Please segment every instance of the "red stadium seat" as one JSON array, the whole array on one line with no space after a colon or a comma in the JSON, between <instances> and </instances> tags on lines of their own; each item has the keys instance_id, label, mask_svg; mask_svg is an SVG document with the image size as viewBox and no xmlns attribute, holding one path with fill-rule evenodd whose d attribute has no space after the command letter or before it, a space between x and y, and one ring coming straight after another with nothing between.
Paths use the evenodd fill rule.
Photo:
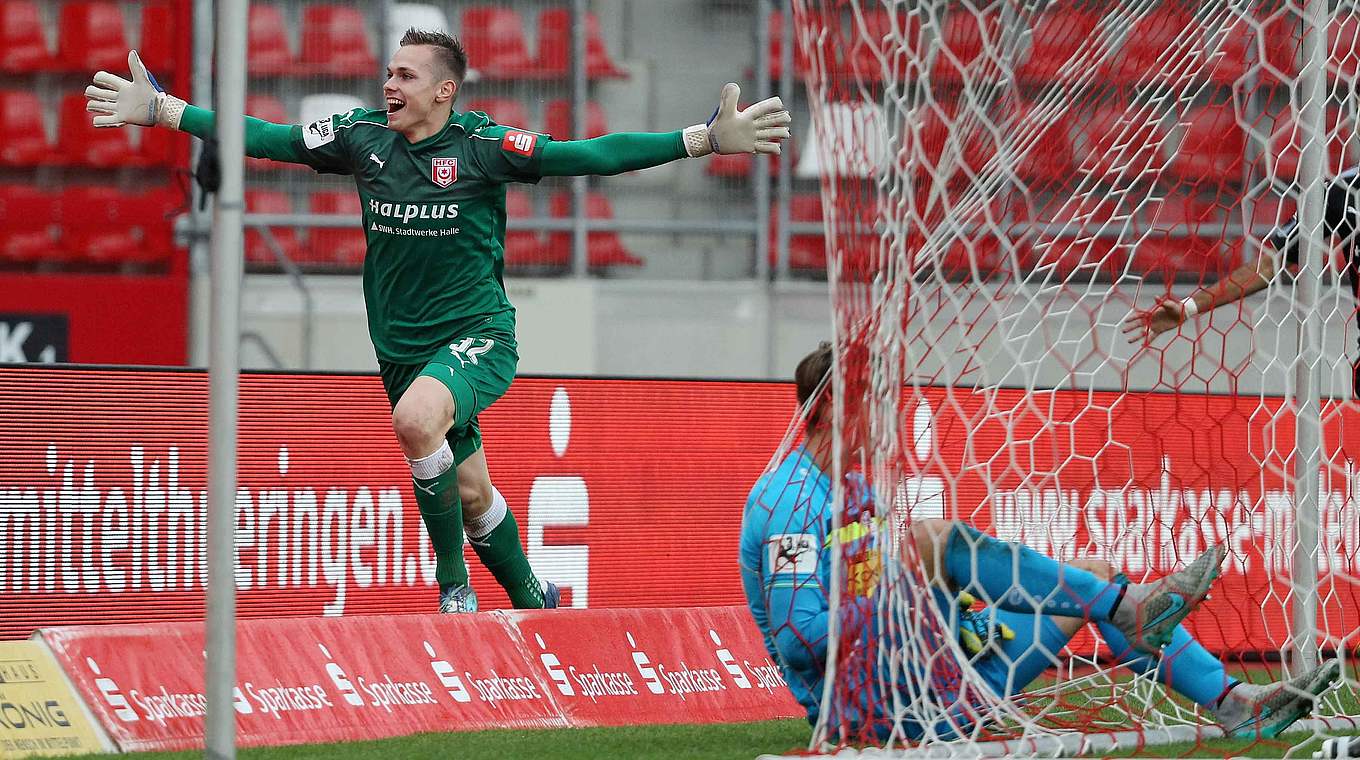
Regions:
<instances>
[{"instance_id":1,"label":"red stadium seat","mask_svg":"<svg viewBox=\"0 0 1360 760\"><path fill-rule=\"evenodd\" d=\"M1200 280L1207 276L1215 278L1224 275L1236 266L1240 247L1240 236L1228 234L1228 223L1232 220L1225 205L1179 194L1151 205L1148 210L1150 225L1149 231L1139 242L1133 254L1131 269L1138 274L1158 275L1165 279Z\"/></svg>"},{"instance_id":2,"label":"red stadium seat","mask_svg":"<svg viewBox=\"0 0 1360 760\"><path fill-rule=\"evenodd\" d=\"M997 47L998 23L994 13L977 13L960 6L946 16L941 32L942 40L941 51L937 54L931 75L934 81L962 81L967 73L969 79L978 79L977 72L988 72L993 80L1000 72L999 68L982 65L980 69L973 64L983 54L985 41L990 40L990 47L995 51Z\"/></svg>"},{"instance_id":3,"label":"red stadium seat","mask_svg":"<svg viewBox=\"0 0 1360 760\"><path fill-rule=\"evenodd\" d=\"M549 249L544 242L544 237L541 232L530 230L508 231L505 238L505 264L507 268L514 269L549 267L562 270L570 265L570 246L558 249ZM513 219L525 219L534 216L531 197L525 192L518 190L507 190L506 199L507 217Z\"/></svg>"},{"instance_id":4,"label":"red stadium seat","mask_svg":"<svg viewBox=\"0 0 1360 760\"><path fill-rule=\"evenodd\" d=\"M309 254L304 261L310 263L323 263L351 267L362 266L366 251L366 239L361 220L352 228L312 228L309 233ZM354 191L319 191L312 194L310 201L310 209L312 214L329 214L360 215L362 211L362 202Z\"/></svg>"},{"instance_id":5,"label":"red stadium seat","mask_svg":"<svg viewBox=\"0 0 1360 760\"><path fill-rule=\"evenodd\" d=\"M63 97L60 107L57 147L61 162L72 165L105 168L140 165L144 162L131 141L133 129L95 128L92 124L92 114L86 111L84 94L76 93Z\"/></svg>"},{"instance_id":6,"label":"red stadium seat","mask_svg":"<svg viewBox=\"0 0 1360 760\"><path fill-rule=\"evenodd\" d=\"M484 98L467 103L466 111L480 111L486 114L497 124L529 129L530 121L525 103L521 100L510 98Z\"/></svg>"},{"instance_id":7,"label":"red stadium seat","mask_svg":"<svg viewBox=\"0 0 1360 760\"><path fill-rule=\"evenodd\" d=\"M1261 18L1237 18L1220 36L1217 47L1212 47L1213 39L1208 40L1210 47L1205 56L1209 82L1222 86L1232 86L1254 71L1261 82L1278 82L1281 75L1294 70L1290 19L1285 13L1271 17Z\"/></svg>"},{"instance_id":8,"label":"red stadium seat","mask_svg":"<svg viewBox=\"0 0 1360 760\"><path fill-rule=\"evenodd\" d=\"M247 115L269 122L277 124L290 124L294 123L290 118L286 107L282 100L272 95L264 94L247 95L245 110ZM292 169L306 169L304 165L278 162L269 159L257 158L247 158L247 169L263 171L270 171L287 168Z\"/></svg>"},{"instance_id":9,"label":"red stadium seat","mask_svg":"<svg viewBox=\"0 0 1360 760\"><path fill-rule=\"evenodd\" d=\"M1257 158L1256 169L1264 174L1270 165L1266 158L1273 159L1276 177L1288 180L1296 176L1300 160L1300 145L1304 137L1291 116L1284 112L1274 122L1264 121L1257 127L1270 131L1268 155ZM1327 108L1328 149L1324 171L1328 175L1335 175L1351 165L1351 160L1346 151L1346 135L1353 132L1353 127L1348 123L1342 126L1340 110L1334 108Z\"/></svg>"},{"instance_id":10,"label":"red stadium seat","mask_svg":"<svg viewBox=\"0 0 1360 760\"><path fill-rule=\"evenodd\" d=\"M168 258L172 249L172 222L167 213L174 207L173 195L159 189L139 194L131 194L114 187L102 186L78 186L65 189L63 202L66 212L63 221L65 247L79 261L93 265L156 264Z\"/></svg>"},{"instance_id":11,"label":"red stadium seat","mask_svg":"<svg viewBox=\"0 0 1360 760\"><path fill-rule=\"evenodd\" d=\"M1071 181L1075 165L1074 149L1068 128L1071 120L1067 113L1060 110L1056 118L1049 114L1042 114L1034 107L1025 107L1019 115L1015 132L1014 149L1019 156L1018 173L1030 183L1032 190L1047 186L1064 185Z\"/></svg>"},{"instance_id":12,"label":"red stadium seat","mask_svg":"<svg viewBox=\"0 0 1360 760\"><path fill-rule=\"evenodd\" d=\"M1298 70L1297 61L1301 46L1300 33L1295 25L1296 16L1288 13L1279 13L1256 22L1255 28L1229 37L1243 40L1243 43L1224 44L1230 52L1236 44L1255 45L1257 37L1264 35L1265 68L1262 72L1262 78L1268 81L1278 81L1283 77L1295 76ZM1346 7L1330 19L1328 30L1328 69L1331 76L1344 78L1353 82L1360 74L1360 16Z\"/></svg>"},{"instance_id":13,"label":"red stadium seat","mask_svg":"<svg viewBox=\"0 0 1360 760\"><path fill-rule=\"evenodd\" d=\"M1145 113L1126 114L1124 107L1116 105L1101 108L1082 121L1084 148L1077 171L1105 177L1121 176L1125 178L1140 177L1151 179L1160 171L1164 162L1162 157L1167 141L1167 132L1160 122Z\"/></svg>"},{"instance_id":14,"label":"red stadium seat","mask_svg":"<svg viewBox=\"0 0 1360 760\"><path fill-rule=\"evenodd\" d=\"M30 72L53 68L55 63L47 45L39 5L31 0L7 0L0 4L0 70L14 72Z\"/></svg>"},{"instance_id":15,"label":"red stadium seat","mask_svg":"<svg viewBox=\"0 0 1360 760\"><path fill-rule=\"evenodd\" d=\"M138 163L150 166L170 166L187 167L189 159L189 135L184 132L161 129L145 129L135 132L141 140L138 153Z\"/></svg>"},{"instance_id":16,"label":"red stadium seat","mask_svg":"<svg viewBox=\"0 0 1360 760\"><path fill-rule=\"evenodd\" d=\"M587 101L586 132L584 136L574 136L571 100L559 99L550 102L546 107L545 124L545 131L556 140L586 139L600 136L609 133L604 112L600 105L593 101Z\"/></svg>"},{"instance_id":17,"label":"red stadium seat","mask_svg":"<svg viewBox=\"0 0 1360 760\"><path fill-rule=\"evenodd\" d=\"M1360 73L1360 17L1353 9L1334 18L1329 26L1329 70L1333 76L1340 77L1354 83Z\"/></svg>"},{"instance_id":18,"label":"red stadium seat","mask_svg":"<svg viewBox=\"0 0 1360 760\"><path fill-rule=\"evenodd\" d=\"M1033 29L1028 56L1017 69L1017 77L1023 81L1035 83L1048 82L1059 78L1059 73L1067 62L1078 56L1078 51L1089 39L1100 17L1088 10L1070 7L1049 9L1041 15ZM1084 72L1086 65L1074 65L1063 79L1071 79Z\"/></svg>"},{"instance_id":19,"label":"red stadium seat","mask_svg":"<svg viewBox=\"0 0 1360 760\"><path fill-rule=\"evenodd\" d=\"M27 90L0 90L0 165L25 166L54 162L55 157L47 137L43 104L36 94Z\"/></svg>"},{"instance_id":20,"label":"red stadium seat","mask_svg":"<svg viewBox=\"0 0 1360 760\"><path fill-rule=\"evenodd\" d=\"M784 41L783 34L784 30L783 13L778 10L770 13L769 22L769 70L771 79L780 79L782 75L783 47ZM801 76L808 71L808 59L800 47L794 42L794 67L796 76Z\"/></svg>"},{"instance_id":21,"label":"red stadium seat","mask_svg":"<svg viewBox=\"0 0 1360 760\"><path fill-rule=\"evenodd\" d=\"M755 161L755 157L748 154L713 154L707 160L705 172L708 176L737 179L745 179L752 174ZM799 157L796 146L791 140L785 140L782 146L782 150L790 153L791 163L796 165ZM778 176L780 168L780 161L778 156L770 156L768 164L770 176Z\"/></svg>"},{"instance_id":22,"label":"red stadium seat","mask_svg":"<svg viewBox=\"0 0 1360 760\"><path fill-rule=\"evenodd\" d=\"M1191 182L1207 181L1215 184L1243 182L1245 162L1246 134L1238 122L1232 103L1218 103L1200 107L1189 114L1183 139L1177 149L1172 152L1171 171L1177 176Z\"/></svg>"},{"instance_id":23,"label":"red stadium seat","mask_svg":"<svg viewBox=\"0 0 1360 760\"><path fill-rule=\"evenodd\" d=\"M141 37L138 49L139 55L150 70L156 73L161 84L168 89L171 85L164 76L175 71L178 57L178 51L175 46L181 38L178 33L176 11L170 0L149 0L142 6L141 17Z\"/></svg>"},{"instance_id":24,"label":"red stadium seat","mask_svg":"<svg viewBox=\"0 0 1360 760\"><path fill-rule=\"evenodd\" d=\"M867 84L881 82L884 78L884 65L894 69L893 76L900 80L910 73L904 70L904 61L908 56L903 47L914 48L920 35L919 16L899 13L896 19L886 11L867 11L863 16L863 29L859 28L853 19L847 21L852 25L841 31L855 41L848 52L848 71L845 60L834 64L836 73L853 81L857 79Z\"/></svg>"},{"instance_id":25,"label":"red stadium seat","mask_svg":"<svg viewBox=\"0 0 1360 760\"><path fill-rule=\"evenodd\" d=\"M626 266L642 266L644 262L628 250L616 232L592 232L588 234L587 247L588 266L593 269ZM612 205L607 196L601 193L591 192L586 196L586 215L592 219L614 219ZM565 254L570 261L573 235L570 231L550 232L548 243L549 256L556 258ZM551 211L553 217L562 218L572 216L572 195L568 190L552 196Z\"/></svg>"},{"instance_id":26,"label":"red stadium seat","mask_svg":"<svg viewBox=\"0 0 1360 760\"><path fill-rule=\"evenodd\" d=\"M294 212L292 200L287 193L275 190L252 189L245 192L246 209L248 213L267 214L285 214ZM245 246L244 255L246 264L257 264L267 266L278 266L279 262L272 248L258 230L248 228L245 234ZM295 262L299 261L302 248L295 229L291 227L280 226L269 228L274 240L288 258Z\"/></svg>"},{"instance_id":27,"label":"red stadium seat","mask_svg":"<svg viewBox=\"0 0 1360 760\"><path fill-rule=\"evenodd\" d=\"M124 19L119 3L112 0L87 0L67 3L61 8L58 39L58 53L59 65L68 70L91 72L101 69L118 72L126 71L129 46L124 29Z\"/></svg>"},{"instance_id":28,"label":"red stadium seat","mask_svg":"<svg viewBox=\"0 0 1360 760\"><path fill-rule=\"evenodd\" d=\"M537 78L542 76L529 55L524 33L525 25L518 11L514 9L487 5L469 6L463 11L461 40L467 52L470 66L489 79ZM540 26L540 36L544 33Z\"/></svg>"},{"instance_id":29,"label":"red stadium seat","mask_svg":"<svg viewBox=\"0 0 1360 760\"><path fill-rule=\"evenodd\" d=\"M253 94L247 96L245 107L246 114L259 119L277 124L288 124L292 123L289 118L288 111L282 100L272 95L266 94Z\"/></svg>"},{"instance_id":30,"label":"red stadium seat","mask_svg":"<svg viewBox=\"0 0 1360 760\"><path fill-rule=\"evenodd\" d=\"M1183 62L1186 54L1178 55L1173 61L1167 51L1183 48L1176 42L1185 30L1196 27L1193 18L1182 10L1163 7L1148 12L1133 24L1121 49L1115 51L1103 67L1101 74L1105 79L1122 83L1162 81L1198 71L1198 67L1187 65L1176 66L1177 62ZM1200 64L1205 63L1200 51L1194 51Z\"/></svg>"},{"instance_id":31,"label":"red stadium seat","mask_svg":"<svg viewBox=\"0 0 1360 760\"><path fill-rule=\"evenodd\" d=\"M538 54L535 68L541 76L558 78L567 76L570 71L572 30L572 15L570 10L565 8L552 8L541 11L538 18ZM629 73L617 67L605 48L599 25L598 17L593 13L586 13L586 67L588 77L592 79L609 78L627 78Z\"/></svg>"},{"instance_id":32,"label":"red stadium seat","mask_svg":"<svg viewBox=\"0 0 1360 760\"><path fill-rule=\"evenodd\" d=\"M827 264L825 241L823 234L791 233L789 239L789 267L791 271L825 271ZM821 197L819 193L793 195L790 199L790 221L795 223L812 222L820 224L823 220ZM778 248L777 225L777 216L772 214L770 224L770 241L769 248L772 267L777 265Z\"/></svg>"},{"instance_id":33,"label":"red stadium seat","mask_svg":"<svg viewBox=\"0 0 1360 760\"><path fill-rule=\"evenodd\" d=\"M1115 245L1125 223L1115 221L1116 203L1111 199L1094 196L1075 197L1056 194L1046 208L1037 210L1034 219L1047 225L1047 229L1038 232L1030 254L1034 267L1051 270L1054 276L1064 278L1072 274L1081 280L1097 275L1112 277L1123 271L1126 260L1126 250Z\"/></svg>"},{"instance_id":34,"label":"red stadium seat","mask_svg":"<svg viewBox=\"0 0 1360 760\"><path fill-rule=\"evenodd\" d=\"M248 20L248 72L254 75L281 75L290 73L293 69L295 61L288 35L288 27L280 7L272 4L251 3Z\"/></svg>"},{"instance_id":35,"label":"red stadium seat","mask_svg":"<svg viewBox=\"0 0 1360 760\"><path fill-rule=\"evenodd\" d=\"M300 64L307 72L338 76L374 76L379 70L363 11L353 7L318 4L306 7L302 14Z\"/></svg>"},{"instance_id":36,"label":"red stadium seat","mask_svg":"<svg viewBox=\"0 0 1360 760\"><path fill-rule=\"evenodd\" d=\"M61 260L66 257L60 243L61 205L58 196L29 185L0 185L0 260L12 264L27 264L47 260Z\"/></svg>"}]
</instances>

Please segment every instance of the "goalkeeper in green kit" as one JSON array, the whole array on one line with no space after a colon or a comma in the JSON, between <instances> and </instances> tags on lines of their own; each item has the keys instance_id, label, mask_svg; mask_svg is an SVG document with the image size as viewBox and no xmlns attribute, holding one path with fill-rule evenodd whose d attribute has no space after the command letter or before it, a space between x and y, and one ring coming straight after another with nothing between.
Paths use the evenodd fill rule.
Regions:
<instances>
[{"instance_id":1,"label":"goalkeeper in green kit","mask_svg":"<svg viewBox=\"0 0 1360 760\"><path fill-rule=\"evenodd\" d=\"M490 480L476 416L507 391L517 368L515 313L502 284L507 182L535 183L543 176L612 175L712 153L779 153L780 141L789 136L790 117L777 97L737 111L739 90L734 83L723 87L719 108L708 122L669 133L617 133L588 140L556 142L544 134L497 124L481 112L458 113L454 108L468 65L462 45L448 34L407 30L390 61L383 89L386 109L358 109L303 125L280 125L246 117L246 153L251 156L307 165L319 172L352 175L363 203L362 222L367 240L363 279L370 334L390 403L394 432L410 465L416 500L435 550L440 612L476 611L477 604L463 556L463 533L517 608L556 607L561 597L556 586L537 579L526 558L513 515ZM205 139L215 132L214 114L163 92L133 51L128 58L132 81L100 71L86 93L96 127L132 125L178 129Z\"/></svg>"}]
</instances>

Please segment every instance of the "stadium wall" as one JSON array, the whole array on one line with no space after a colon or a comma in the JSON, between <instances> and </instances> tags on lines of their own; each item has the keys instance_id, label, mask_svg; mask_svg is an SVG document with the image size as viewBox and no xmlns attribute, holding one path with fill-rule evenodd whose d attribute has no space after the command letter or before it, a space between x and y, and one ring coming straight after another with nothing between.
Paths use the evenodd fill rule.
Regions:
<instances>
[{"instance_id":1,"label":"stadium wall","mask_svg":"<svg viewBox=\"0 0 1360 760\"><path fill-rule=\"evenodd\" d=\"M1032 292L1012 286L1007 290L991 287L971 299L970 331L949 330L942 315L931 327L940 341L977 340L977 351L934 351L920 369L941 383L1014 385L1029 376L1036 388L1121 389L1140 390L1285 395L1293 385L1289 358L1297 353L1297 325L1288 287L1248 298L1240 312L1235 304L1196 319L1179 335L1164 335L1147 350L1126 343L1118 327L1135 302L1144 307L1159 297L1162 288L1128 289L1129 300L1102 304L1103 297L1093 293L1088 303L1075 288L1034 298ZM543 374L785 379L806 352L830 335L830 306L826 283L693 282L521 279L506 282L517 309L522 371ZM376 367L369 344L359 281L353 277L313 277L315 369L372 371ZM287 368L302 366L303 312L299 294L285 277L253 274L243 292L244 329L258 333ZM1355 353L1352 297L1339 286L1323 290L1323 395L1343 399L1351 396L1349 356ZM256 344L246 343L242 358L250 367L270 368L270 360ZM190 361L201 362L206 355L206 334L197 337ZM986 366L966 366L961 360L971 353L993 357ZM1177 299L1190 294L1190 287L1175 288Z\"/></svg>"}]
</instances>

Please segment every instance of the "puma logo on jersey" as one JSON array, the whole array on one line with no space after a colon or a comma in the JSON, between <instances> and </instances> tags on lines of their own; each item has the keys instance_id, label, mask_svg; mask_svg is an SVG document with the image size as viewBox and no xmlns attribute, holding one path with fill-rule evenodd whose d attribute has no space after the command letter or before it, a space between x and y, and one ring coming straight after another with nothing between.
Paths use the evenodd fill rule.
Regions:
<instances>
[{"instance_id":1,"label":"puma logo on jersey","mask_svg":"<svg viewBox=\"0 0 1360 760\"><path fill-rule=\"evenodd\" d=\"M377 157L375 153L370 153L368 158L379 166L379 170L380 169L384 168L386 162Z\"/></svg>"},{"instance_id":2,"label":"puma logo on jersey","mask_svg":"<svg viewBox=\"0 0 1360 760\"><path fill-rule=\"evenodd\" d=\"M537 139L537 134L519 131L510 131L505 134L502 143L503 150L525 156L532 156Z\"/></svg>"}]
</instances>

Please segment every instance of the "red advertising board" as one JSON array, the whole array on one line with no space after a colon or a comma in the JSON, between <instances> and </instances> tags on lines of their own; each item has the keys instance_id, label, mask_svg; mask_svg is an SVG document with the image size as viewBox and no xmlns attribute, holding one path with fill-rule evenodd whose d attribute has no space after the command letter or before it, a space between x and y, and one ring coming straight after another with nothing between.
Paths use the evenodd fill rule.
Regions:
<instances>
[{"instance_id":1,"label":"red advertising board","mask_svg":"<svg viewBox=\"0 0 1360 760\"><path fill-rule=\"evenodd\" d=\"M663 610L583 610L564 617L551 611L512 612L530 655L573 726L731 722L802 716L744 606Z\"/></svg>"},{"instance_id":2,"label":"red advertising board","mask_svg":"<svg viewBox=\"0 0 1360 760\"><path fill-rule=\"evenodd\" d=\"M595 607L677 606L742 603L736 559L738 526L746 493L784 432L794 399L790 386L767 383L522 379L480 419L493 480L510 503L536 569L565 587L568 604ZM0 369L0 638L23 638L40 626L194 619L202 615L204 596L207 382L202 372L25 369ZM376 376L248 374L241 383L237 543L240 614L247 617L430 612L436 607L432 557L410 488L410 475L390 428L390 410ZM503 593L470 550L466 552L483 608L509 606Z\"/></svg>"},{"instance_id":3,"label":"red advertising board","mask_svg":"<svg viewBox=\"0 0 1360 760\"><path fill-rule=\"evenodd\" d=\"M1135 578L1161 574L1214 541L1227 541L1234 555L1196 630L1212 648L1270 650L1285 644L1291 596L1285 582L1293 533L1293 416L1279 399L1223 396L1004 391L985 393L932 389L902 412L903 451L916 472L897 487L918 515L952 514L1061 558L1096 556L1110 559ZM788 384L522 378L481 419L494 482L510 502L535 568L565 586L572 606L606 608L741 604L736 555L743 499L782 437L794 403ZM0 637L19 638L44 625L193 619L202 612L207 389L201 372L24 369L0 369ZM242 378L238 542L242 616L420 613L434 608L433 565L377 378L368 376L251 374ZM1355 583L1360 524L1353 460L1360 447L1350 405L1324 407L1320 574L1322 625L1335 636L1356 630ZM486 608L505 606L506 598L469 551L474 583Z\"/></svg>"},{"instance_id":4,"label":"red advertising board","mask_svg":"<svg viewBox=\"0 0 1360 760\"><path fill-rule=\"evenodd\" d=\"M71 274L53 275L0 273L0 362L47 362L139 364L177 366L186 363L188 339L188 276L183 270L163 275L126 276L101 274Z\"/></svg>"},{"instance_id":5,"label":"red advertising board","mask_svg":"<svg viewBox=\"0 0 1360 760\"><path fill-rule=\"evenodd\" d=\"M801 712L765 659L761 641L744 607L619 611L567 610L521 614L362 616L241 621L237 629L237 678L233 699L240 743L245 746L366 739L433 731L609 725L661 722L700 723L794 717ZM203 624L186 622L127 626L97 626L45 629L41 635L114 742L124 751L202 747L204 731ZM550 641L557 659L538 645L526 646L526 638Z\"/></svg>"}]
</instances>

